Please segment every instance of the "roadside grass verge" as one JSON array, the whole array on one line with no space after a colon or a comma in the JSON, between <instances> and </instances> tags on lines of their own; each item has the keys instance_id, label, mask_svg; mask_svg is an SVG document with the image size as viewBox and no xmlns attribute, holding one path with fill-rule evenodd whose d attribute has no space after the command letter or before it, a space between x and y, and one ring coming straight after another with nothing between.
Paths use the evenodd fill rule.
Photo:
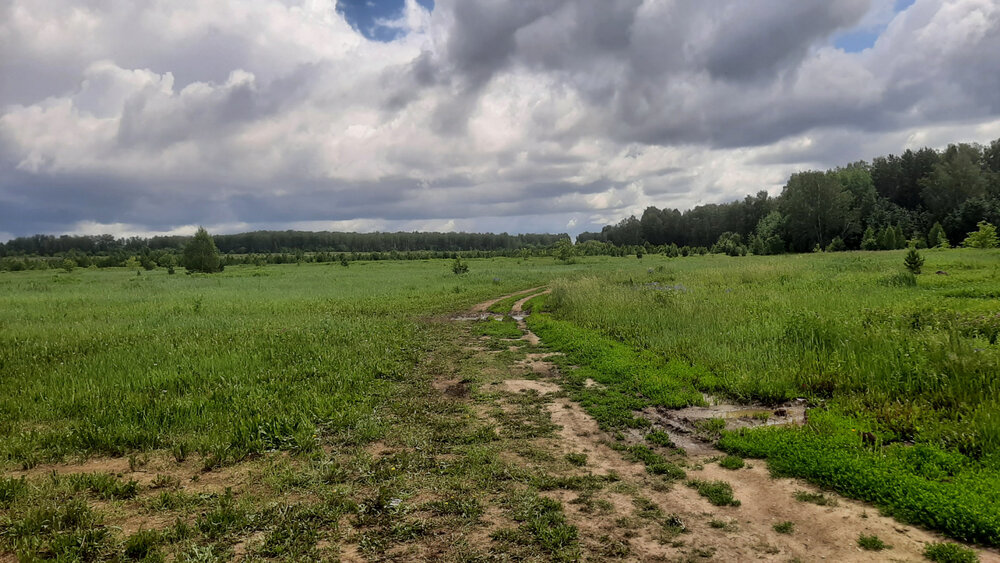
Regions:
<instances>
[{"instance_id":1,"label":"roadside grass verge","mask_svg":"<svg viewBox=\"0 0 1000 563\"><path fill-rule=\"evenodd\" d=\"M892 444L875 450L862 444L857 431L860 422L834 412L813 411L810 415L810 426L803 428L764 428L724 433L718 445L727 452L747 457L766 458L771 472L776 475L801 478L849 497L870 502L900 521L941 531L958 540L994 546L1000 545L1000 476L996 466L971 459L959 453L946 451L929 444L906 445Z\"/></svg>"}]
</instances>

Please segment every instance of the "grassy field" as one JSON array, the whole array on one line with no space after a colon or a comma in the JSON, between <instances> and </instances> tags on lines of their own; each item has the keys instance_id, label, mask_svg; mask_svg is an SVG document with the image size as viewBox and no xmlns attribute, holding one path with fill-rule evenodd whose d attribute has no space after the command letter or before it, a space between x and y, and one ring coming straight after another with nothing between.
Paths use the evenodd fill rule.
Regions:
<instances>
[{"instance_id":1,"label":"grassy field","mask_svg":"<svg viewBox=\"0 0 1000 563\"><path fill-rule=\"evenodd\" d=\"M626 442L623 431L654 429L638 411L651 406L670 408L705 404L704 393L726 401L775 405L801 398L810 404L808 425L733 431L710 429L722 448L739 456L767 458L770 468L876 504L897 518L984 545L1000 545L1000 385L997 381L1000 280L1000 257L994 251L927 251L924 273L913 278L902 269L902 251L765 257L585 258L571 265L543 258L470 260L470 273L457 277L444 260L232 267L217 275L167 275L166 271L91 270L0 273L0 460L7 475L27 472L30 477L0 477L0 549L23 558L109 559L209 561L229 559L255 533L251 556L268 559L322 559L322 545L343 537L338 524L350 515L355 542L366 556L389 553L394 545L448 527L472 534L487 504L471 492L487 490L517 525L493 538L509 553L542 553L542 559L579 557L581 541L556 502L539 494L557 485L588 492L608 485L597 478L555 479L550 472L570 470L587 457L550 460L524 441L553 434L539 403L517 398L512 407L491 407L496 427L485 426L429 384L449 372L460 395L493 367L464 359L451 326L434 320L518 290L549 284L552 294L536 299L528 324L549 348L560 351L566 392L622 441L613 447L667 481L685 478L665 433L648 432L645 445ZM509 320L474 326L468 338L489 338L500 363L515 357L507 349L520 330ZM121 460L97 471L30 473L87 458ZM214 474L245 485L240 493L195 486L201 474L206 487ZM503 456L512 446L538 458L532 468L511 466ZM113 532L104 524L139 510L142 527ZM416 519L403 509L430 489L446 493L418 504L429 520ZM131 470L148 466L148 483L119 477L122 462ZM196 472L189 490L175 483L174 467ZM381 457L371 449L389 441L400 449ZM491 310L506 311L518 297L501 300ZM249 465L243 481L226 471ZM485 391L474 400L488 404L497 397Z\"/></svg>"},{"instance_id":2,"label":"grassy field","mask_svg":"<svg viewBox=\"0 0 1000 563\"><path fill-rule=\"evenodd\" d=\"M608 429L649 425L633 413L647 406L678 407L705 403L699 390L725 400L773 405L802 398L812 407L806 427L780 427L722 432L720 446L735 454L767 458L775 473L806 478L850 496L874 502L901 520L928 526L964 540L1000 546L1000 382L997 378L1000 281L1000 257L994 252L956 250L927 252L924 273L914 278L902 268L903 252L826 254L736 259L712 256L697 260L650 260L646 275L597 276L557 281L541 308L549 313L530 317L528 322L545 342L566 354L565 366L576 366L576 395ZM607 388L597 392L579 384L589 376Z\"/></svg>"},{"instance_id":3,"label":"grassy field","mask_svg":"<svg viewBox=\"0 0 1000 563\"><path fill-rule=\"evenodd\" d=\"M451 273L448 261L360 263L346 268L336 265L234 267L219 275L167 275L163 269L151 272L78 270L73 273L37 272L9 273L0 278L0 459L26 467L80 455L121 455L158 448L202 454L208 464L224 463L269 450L309 451L323 442L367 443L385 431L377 412L392 394L392 382L404 378L422 353L419 317L457 311L488 298L544 283L553 277L583 270L584 265L564 266L542 258L523 262L498 259L478 261L473 272L460 277Z\"/></svg>"}]
</instances>

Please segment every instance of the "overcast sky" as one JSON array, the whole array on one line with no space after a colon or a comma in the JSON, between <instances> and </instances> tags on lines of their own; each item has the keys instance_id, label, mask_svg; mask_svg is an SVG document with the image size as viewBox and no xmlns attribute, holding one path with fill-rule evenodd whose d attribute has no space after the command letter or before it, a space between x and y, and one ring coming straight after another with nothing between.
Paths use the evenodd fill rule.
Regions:
<instances>
[{"instance_id":1,"label":"overcast sky","mask_svg":"<svg viewBox=\"0 0 1000 563\"><path fill-rule=\"evenodd\" d=\"M765 188L776 195L792 171L830 166L925 145L939 148L953 141L987 142L1000 136L1000 0L713 0L393 0L132 0L0 0L0 240L35 233L187 234L199 223L218 233L263 229L348 230L446 230L574 233L596 229L650 206L679 208L734 199Z\"/></svg>"}]
</instances>

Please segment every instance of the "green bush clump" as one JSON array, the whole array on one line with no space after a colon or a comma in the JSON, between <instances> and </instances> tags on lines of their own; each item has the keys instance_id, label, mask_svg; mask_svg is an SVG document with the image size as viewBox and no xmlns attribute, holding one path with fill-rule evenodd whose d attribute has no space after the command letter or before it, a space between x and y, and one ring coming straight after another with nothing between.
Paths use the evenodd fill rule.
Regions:
<instances>
[{"instance_id":1,"label":"green bush clump","mask_svg":"<svg viewBox=\"0 0 1000 563\"><path fill-rule=\"evenodd\" d=\"M979 563L979 556L971 549L952 543L933 543L926 546L924 552L924 556L931 561L938 563Z\"/></svg>"},{"instance_id":2,"label":"green bush clump","mask_svg":"<svg viewBox=\"0 0 1000 563\"><path fill-rule=\"evenodd\" d=\"M861 548L868 551L880 551L891 548L891 547L882 540L876 535L867 535L861 534L857 540L857 545Z\"/></svg>"},{"instance_id":3,"label":"green bush clump","mask_svg":"<svg viewBox=\"0 0 1000 563\"><path fill-rule=\"evenodd\" d=\"M668 448L676 448L676 446L673 442L668 434L662 431L656 430L646 434L645 439L648 442L652 444Z\"/></svg>"},{"instance_id":4,"label":"green bush clump","mask_svg":"<svg viewBox=\"0 0 1000 563\"><path fill-rule=\"evenodd\" d=\"M743 468L745 465L743 458L733 455L727 455L718 462L721 467L732 470L737 470Z\"/></svg>"},{"instance_id":5,"label":"green bush clump","mask_svg":"<svg viewBox=\"0 0 1000 563\"><path fill-rule=\"evenodd\" d=\"M777 523L772 526L773 530L778 533L787 535L793 533L795 528L795 524L790 521L782 521L784 522Z\"/></svg>"},{"instance_id":6,"label":"green bush clump","mask_svg":"<svg viewBox=\"0 0 1000 563\"><path fill-rule=\"evenodd\" d=\"M162 560L162 557L158 557L158 545L162 539L160 533L155 530L141 530L141 529L127 537L124 546L124 553L130 560L143 561Z\"/></svg>"},{"instance_id":7,"label":"green bush clump","mask_svg":"<svg viewBox=\"0 0 1000 563\"><path fill-rule=\"evenodd\" d=\"M716 506L741 506L741 501L733 498L733 491L731 485L723 481L714 481L692 480L687 483L689 487L694 488L702 496L708 499L710 503Z\"/></svg>"},{"instance_id":8,"label":"green bush clump","mask_svg":"<svg viewBox=\"0 0 1000 563\"><path fill-rule=\"evenodd\" d=\"M654 452L647 446L640 444L636 444L625 446L621 444L614 444L613 447L627 454L632 459L644 463L648 472L657 475L663 476L669 479L678 480L685 478L686 474L683 469L668 460L662 456Z\"/></svg>"}]
</instances>

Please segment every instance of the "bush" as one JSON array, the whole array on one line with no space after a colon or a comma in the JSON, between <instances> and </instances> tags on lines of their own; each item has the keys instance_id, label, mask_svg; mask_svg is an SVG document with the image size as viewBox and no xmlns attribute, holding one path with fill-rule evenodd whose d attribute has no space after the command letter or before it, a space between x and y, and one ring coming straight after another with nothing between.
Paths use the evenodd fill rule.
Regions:
<instances>
[{"instance_id":1,"label":"bush","mask_svg":"<svg viewBox=\"0 0 1000 563\"><path fill-rule=\"evenodd\" d=\"M780 523L774 524L772 528L776 532L782 534L793 534L795 526L793 522L789 521L785 521Z\"/></svg>"},{"instance_id":2,"label":"bush","mask_svg":"<svg viewBox=\"0 0 1000 563\"><path fill-rule=\"evenodd\" d=\"M716 506L740 506L741 502L733 498L733 493L731 485L723 481L710 481L692 480L687 483L689 487L696 489L699 494L708 499L710 503Z\"/></svg>"},{"instance_id":3,"label":"bush","mask_svg":"<svg viewBox=\"0 0 1000 563\"><path fill-rule=\"evenodd\" d=\"M861 548L868 551L881 551L892 547L888 545L876 535L867 536L862 534L857 538L857 545Z\"/></svg>"},{"instance_id":4,"label":"bush","mask_svg":"<svg viewBox=\"0 0 1000 563\"><path fill-rule=\"evenodd\" d=\"M469 268L468 264L462 261L461 258L456 257L452 264L452 272L457 275L464 274L468 272Z\"/></svg>"},{"instance_id":5,"label":"bush","mask_svg":"<svg viewBox=\"0 0 1000 563\"><path fill-rule=\"evenodd\" d=\"M841 237L835 237L826 248L826 252L840 252L846 250L846 245Z\"/></svg>"},{"instance_id":6,"label":"bush","mask_svg":"<svg viewBox=\"0 0 1000 563\"><path fill-rule=\"evenodd\" d=\"M979 230L969 233L967 237L963 242L963 246L971 248L976 248L989 249L998 247L998 238L995 225L982 221L977 224Z\"/></svg>"},{"instance_id":7,"label":"bush","mask_svg":"<svg viewBox=\"0 0 1000 563\"><path fill-rule=\"evenodd\" d=\"M745 462L741 457L732 455L728 455L719 461L719 465L724 468L732 470L742 469L745 465Z\"/></svg>"},{"instance_id":8,"label":"bush","mask_svg":"<svg viewBox=\"0 0 1000 563\"><path fill-rule=\"evenodd\" d=\"M924 556L928 559L937 563L978 563L979 559L976 553L971 549L952 543L935 543L927 545L924 551Z\"/></svg>"}]
</instances>

